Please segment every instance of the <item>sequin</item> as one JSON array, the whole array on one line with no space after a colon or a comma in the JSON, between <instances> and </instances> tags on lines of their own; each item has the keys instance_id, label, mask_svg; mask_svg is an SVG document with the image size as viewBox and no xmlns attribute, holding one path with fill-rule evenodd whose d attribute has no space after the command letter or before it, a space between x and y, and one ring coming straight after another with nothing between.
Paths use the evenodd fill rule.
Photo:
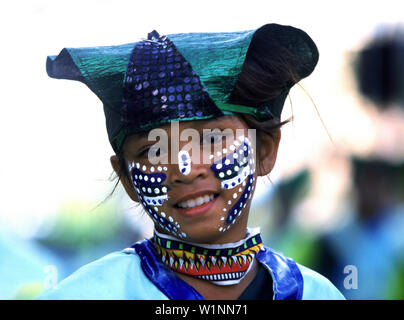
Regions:
<instances>
[{"instance_id":1,"label":"sequin","mask_svg":"<svg viewBox=\"0 0 404 320\"><path fill-rule=\"evenodd\" d=\"M185 117L202 117L206 114L217 116L222 115L221 111L217 108L207 93L203 91L203 87L198 77L189 64L168 38L159 36L157 32L152 32L148 37L154 37L136 44L130 56L125 78L121 120L124 125L135 127L140 124L166 122L167 120ZM198 106L204 106L203 112ZM143 117L138 117L140 112Z\"/></svg>"}]
</instances>

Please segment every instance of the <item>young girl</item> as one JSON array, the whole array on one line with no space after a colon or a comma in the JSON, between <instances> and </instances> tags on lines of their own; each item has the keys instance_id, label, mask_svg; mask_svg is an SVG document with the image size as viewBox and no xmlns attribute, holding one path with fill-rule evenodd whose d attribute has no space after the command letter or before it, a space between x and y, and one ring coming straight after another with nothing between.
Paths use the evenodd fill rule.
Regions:
<instances>
[{"instance_id":1,"label":"young girl","mask_svg":"<svg viewBox=\"0 0 404 320\"><path fill-rule=\"evenodd\" d=\"M281 113L286 96L293 85L313 71L318 59L318 52L314 43L306 33L293 27L269 24L256 30L230 33L197 33L160 36L155 30L140 42L119 46L72 49L63 49L57 57L48 57L47 72L53 78L78 80L86 84L103 101L109 139L116 154L111 157L111 163L127 193L132 200L140 203L154 222L154 236L120 252L112 253L81 268L59 284L57 288L45 293L42 299L314 299L344 299L339 291L324 277L263 245L258 229L247 228L251 201L258 176L268 175L275 164L280 137Z\"/></svg>"}]
</instances>

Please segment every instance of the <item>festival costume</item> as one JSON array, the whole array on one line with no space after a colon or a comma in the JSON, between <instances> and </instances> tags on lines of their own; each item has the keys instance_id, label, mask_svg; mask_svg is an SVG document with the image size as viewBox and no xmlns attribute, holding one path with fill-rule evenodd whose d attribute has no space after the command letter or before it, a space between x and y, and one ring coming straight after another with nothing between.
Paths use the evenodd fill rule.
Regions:
<instances>
[{"instance_id":1,"label":"festival costume","mask_svg":"<svg viewBox=\"0 0 404 320\"><path fill-rule=\"evenodd\" d=\"M160 260L152 239L146 239L135 244L131 247L119 252L112 253L81 268L63 281L59 285L56 289L50 290L41 296L41 299L75 299L84 300L89 299L93 300L104 299L165 300L169 299L180 300L203 300L202 296L188 284L178 277L176 273L168 267ZM256 256L257 260L269 274L272 280L273 300L298 300L302 299L315 300L325 300L344 299L341 293L326 278L273 250L263 246Z\"/></svg>"},{"instance_id":2,"label":"festival costume","mask_svg":"<svg viewBox=\"0 0 404 320\"><path fill-rule=\"evenodd\" d=\"M126 136L146 131L174 121L189 121L209 119L227 115L248 114L260 121L274 119L279 120L285 99L294 82L287 83L280 90L279 95L270 100L254 105L233 104L229 102L231 95L237 84L250 48L261 42L283 48L283 53L293 67L294 80L298 81L311 73L318 61L318 52L314 43L306 33L296 28L274 24L268 24L256 30L226 33L196 33L161 36L155 31L148 34L148 38L138 42L119 46L70 49L63 49L59 55L47 57L47 74L54 78L76 80L85 83L103 102L109 140L115 152L119 154ZM259 276L269 283L273 299L339 299L343 298L337 289L324 277L263 245L258 231L247 230L246 238L236 243L217 246L185 242L186 234L179 230L179 224L159 209L167 197L168 185L164 184L166 167L148 167L139 163L129 163L129 171L136 191L144 207L155 223L172 235L168 236L155 231L154 238L138 242L122 252L113 253L83 267L66 279L55 289L44 294L42 299L203 299L200 293L178 277L178 272L221 285L231 285L241 282L254 263L259 263ZM236 139L233 151L211 165L211 169L220 181L223 189L238 188L240 193L234 192L235 202L223 218L225 227L218 230L225 232L237 219L252 194L254 178L250 144L247 138L239 136L240 142ZM185 175L189 174L191 160L188 153L181 151L178 156L180 172ZM265 51L268 58L278 58L281 52L274 50Z\"/></svg>"}]
</instances>

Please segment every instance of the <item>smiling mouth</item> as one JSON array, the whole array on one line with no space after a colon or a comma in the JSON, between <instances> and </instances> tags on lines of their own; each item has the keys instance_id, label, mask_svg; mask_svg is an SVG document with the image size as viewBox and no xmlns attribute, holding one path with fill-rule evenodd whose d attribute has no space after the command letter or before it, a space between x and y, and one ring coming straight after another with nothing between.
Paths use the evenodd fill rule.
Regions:
<instances>
[{"instance_id":1,"label":"smiling mouth","mask_svg":"<svg viewBox=\"0 0 404 320\"><path fill-rule=\"evenodd\" d=\"M184 201L178 202L178 203L173 206L180 209L190 209L200 207L210 202L216 198L219 194L211 193L209 193L202 196L200 196Z\"/></svg>"}]
</instances>

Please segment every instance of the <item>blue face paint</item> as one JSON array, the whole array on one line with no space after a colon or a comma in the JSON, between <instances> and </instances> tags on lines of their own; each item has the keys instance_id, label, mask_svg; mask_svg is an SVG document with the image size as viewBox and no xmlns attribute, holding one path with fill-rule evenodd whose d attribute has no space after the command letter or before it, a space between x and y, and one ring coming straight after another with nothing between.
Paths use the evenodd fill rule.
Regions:
<instances>
[{"instance_id":1,"label":"blue face paint","mask_svg":"<svg viewBox=\"0 0 404 320\"><path fill-rule=\"evenodd\" d=\"M144 198L147 204L158 206L162 205L163 201L168 199L167 194L169 187L166 185L162 184L166 177L165 173L146 173L136 168L134 168L131 173L134 184L137 192L141 194Z\"/></svg>"},{"instance_id":2,"label":"blue face paint","mask_svg":"<svg viewBox=\"0 0 404 320\"><path fill-rule=\"evenodd\" d=\"M190 156L188 152L184 150L181 150L178 154L178 162L179 170L182 174L187 175L190 173L191 169L191 160Z\"/></svg>"},{"instance_id":3,"label":"blue face paint","mask_svg":"<svg viewBox=\"0 0 404 320\"><path fill-rule=\"evenodd\" d=\"M134 186L139 198L142 203L144 208L151 218L165 230L177 237L182 238L186 237L186 233L180 232L180 227L179 223L173 220L172 217L166 215L160 208L168 198L167 194L170 189L168 185L163 184L166 179L166 174L162 172L151 173L147 173L139 169L140 165L137 163L135 168L133 164L129 164L129 168ZM167 170L164 166L164 169L158 166L158 171ZM154 167L151 167L151 171L155 171ZM141 169L147 169L144 165Z\"/></svg>"},{"instance_id":4,"label":"blue face paint","mask_svg":"<svg viewBox=\"0 0 404 320\"><path fill-rule=\"evenodd\" d=\"M243 192L238 200L232 207L228 212L226 220L225 219L226 224L229 224L233 222L236 217L241 215L242 210L246 205L247 202L250 197L253 181L253 176L252 174L248 176L247 177L247 182Z\"/></svg>"},{"instance_id":5,"label":"blue face paint","mask_svg":"<svg viewBox=\"0 0 404 320\"><path fill-rule=\"evenodd\" d=\"M239 198L233 206L228 210L223 208L223 211L227 211L227 216L224 222L228 225L235 222L236 217L240 216L244 207L245 207L253 189L254 174L252 155L252 149L250 148L250 144L247 138L243 137L241 139L241 144L236 140L231 147L232 152L227 155L220 160L213 163L210 168L214 173L216 178L221 179L221 189L232 189L242 184L244 187ZM220 227L219 231L226 231L229 227L226 228ZM235 199L239 196L235 192L232 197ZM229 205L231 205L233 201L229 200Z\"/></svg>"}]
</instances>

